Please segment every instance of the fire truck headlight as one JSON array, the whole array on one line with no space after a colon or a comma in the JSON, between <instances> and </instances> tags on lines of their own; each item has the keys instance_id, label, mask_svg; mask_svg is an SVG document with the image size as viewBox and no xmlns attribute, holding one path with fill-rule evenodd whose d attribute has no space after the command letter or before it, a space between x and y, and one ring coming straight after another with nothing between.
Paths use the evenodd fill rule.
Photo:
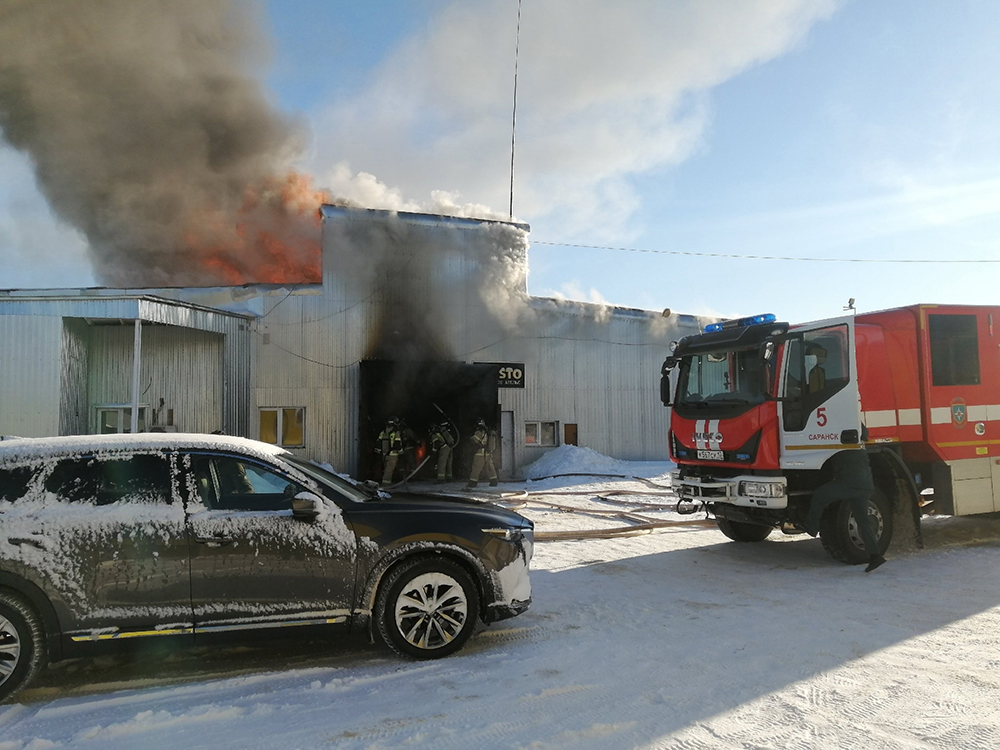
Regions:
<instances>
[{"instance_id":1,"label":"fire truck headlight","mask_svg":"<svg viewBox=\"0 0 1000 750\"><path fill-rule=\"evenodd\" d=\"M763 497L767 498L780 497L785 494L785 488L784 484L776 482L762 482L742 481L739 486L739 494L750 497Z\"/></svg>"}]
</instances>

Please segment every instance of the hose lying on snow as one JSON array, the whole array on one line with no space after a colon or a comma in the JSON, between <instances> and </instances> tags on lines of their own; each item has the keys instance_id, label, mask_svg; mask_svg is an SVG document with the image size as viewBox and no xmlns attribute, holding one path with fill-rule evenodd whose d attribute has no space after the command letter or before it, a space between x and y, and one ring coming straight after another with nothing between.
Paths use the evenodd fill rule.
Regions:
<instances>
[{"instance_id":1,"label":"hose lying on snow","mask_svg":"<svg viewBox=\"0 0 1000 750\"><path fill-rule=\"evenodd\" d=\"M608 497L612 495L627 495L662 496L673 494L668 492L639 492L623 490L613 490L595 495L591 492L571 492L545 491L536 493L525 491L504 496L502 502L509 507L519 509L532 505L567 513L604 518L612 517L627 521L628 525L601 529L554 531L536 531L534 537L536 541L603 539L647 534L659 528L686 527L714 527L715 523L707 519L659 520L639 514L636 510L654 511L659 510L677 511L677 504L644 504L628 503ZM596 500L625 507L619 510L587 509L537 499L537 495L561 495L587 495Z\"/></svg>"}]
</instances>

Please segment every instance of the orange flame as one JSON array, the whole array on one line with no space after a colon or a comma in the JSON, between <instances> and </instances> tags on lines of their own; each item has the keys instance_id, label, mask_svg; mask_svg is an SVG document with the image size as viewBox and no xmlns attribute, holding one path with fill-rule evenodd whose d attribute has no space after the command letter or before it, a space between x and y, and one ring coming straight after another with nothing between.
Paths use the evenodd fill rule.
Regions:
<instances>
[{"instance_id":1,"label":"orange flame","mask_svg":"<svg viewBox=\"0 0 1000 750\"><path fill-rule=\"evenodd\" d=\"M331 198L325 191L315 189L309 176L291 172L283 178L268 178L247 190L241 207L229 221L218 210L207 210L195 219L195 226L186 233L184 239L187 249L198 258L212 280L231 285L250 283L319 283L322 275L319 207Z\"/></svg>"}]
</instances>

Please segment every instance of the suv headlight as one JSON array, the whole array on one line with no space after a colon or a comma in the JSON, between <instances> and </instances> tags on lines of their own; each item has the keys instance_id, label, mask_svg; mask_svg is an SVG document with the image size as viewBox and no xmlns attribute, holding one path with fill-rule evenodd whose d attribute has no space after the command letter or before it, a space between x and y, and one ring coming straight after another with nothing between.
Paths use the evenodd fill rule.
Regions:
<instances>
[{"instance_id":1,"label":"suv headlight","mask_svg":"<svg viewBox=\"0 0 1000 750\"><path fill-rule=\"evenodd\" d=\"M486 528L482 529L483 533L496 537L505 541L513 543L519 541L524 536L522 528Z\"/></svg>"},{"instance_id":2,"label":"suv headlight","mask_svg":"<svg viewBox=\"0 0 1000 750\"><path fill-rule=\"evenodd\" d=\"M758 497L771 498L784 496L785 492L785 484L777 482L763 482L741 481L739 485L739 494L750 497Z\"/></svg>"}]
</instances>

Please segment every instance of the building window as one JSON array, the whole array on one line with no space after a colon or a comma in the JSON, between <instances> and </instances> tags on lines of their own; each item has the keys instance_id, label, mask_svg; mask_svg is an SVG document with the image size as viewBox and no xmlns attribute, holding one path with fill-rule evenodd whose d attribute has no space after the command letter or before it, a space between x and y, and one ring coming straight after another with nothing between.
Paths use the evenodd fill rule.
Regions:
<instances>
[{"instance_id":1,"label":"building window","mask_svg":"<svg viewBox=\"0 0 1000 750\"><path fill-rule=\"evenodd\" d=\"M304 447L304 435L305 411L304 407L269 407L260 409L260 441L287 447Z\"/></svg>"},{"instance_id":2,"label":"building window","mask_svg":"<svg viewBox=\"0 0 1000 750\"><path fill-rule=\"evenodd\" d=\"M558 445L557 439L558 429L558 422L535 421L535 422L525 422L525 445L532 446L554 446Z\"/></svg>"},{"instance_id":3,"label":"building window","mask_svg":"<svg viewBox=\"0 0 1000 750\"><path fill-rule=\"evenodd\" d=\"M113 404L111 405L103 405L96 407L97 415L97 433L102 434L131 433L131 406ZM139 407L138 420L138 432L145 432L147 428L149 405L143 405Z\"/></svg>"}]
</instances>

